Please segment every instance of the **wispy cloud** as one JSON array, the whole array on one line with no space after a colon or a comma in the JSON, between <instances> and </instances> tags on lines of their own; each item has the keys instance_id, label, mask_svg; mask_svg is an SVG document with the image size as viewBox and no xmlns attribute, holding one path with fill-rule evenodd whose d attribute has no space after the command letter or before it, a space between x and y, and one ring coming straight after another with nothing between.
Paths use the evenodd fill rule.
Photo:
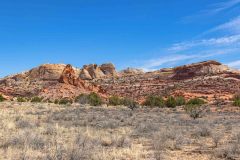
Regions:
<instances>
[{"instance_id":1,"label":"wispy cloud","mask_svg":"<svg viewBox=\"0 0 240 160\"><path fill-rule=\"evenodd\" d=\"M191 20L189 21L195 20L201 17L204 17L218 14L219 13L229 10L239 5L240 5L240 0L228 0L226 1L212 4L207 7L207 9L202 10L197 13L183 18L182 20L185 21L185 22Z\"/></svg>"},{"instance_id":2,"label":"wispy cloud","mask_svg":"<svg viewBox=\"0 0 240 160\"><path fill-rule=\"evenodd\" d=\"M209 14L210 12L210 14L214 13L218 13L222 11L224 11L233 7L239 4L240 4L240 0L229 0L227 1L214 4L210 5L213 7L210 9L205 11Z\"/></svg>"},{"instance_id":3,"label":"wispy cloud","mask_svg":"<svg viewBox=\"0 0 240 160\"><path fill-rule=\"evenodd\" d=\"M238 61L235 61L228 63L228 66L235 68L239 68L240 70L240 60L236 60Z\"/></svg>"},{"instance_id":4,"label":"wispy cloud","mask_svg":"<svg viewBox=\"0 0 240 160\"><path fill-rule=\"evenodd\" d=\"M140 68L146 71L150 71L155 69L157 69L155 68L163 65L167 63L175 62L191 59L195 57L192 55L169 55L171 56L167 56L155 59L148 60L143 63L146 63L142 66Z\"/></svg>"},{"instance_id":5,"label":"wispy cloud","mask_svg":"<svg viewBox=\"0 0 240 160\"><path fill-rule=\"evenodd\" d=\"M191 53L193 54L183 54L179 55L177 54L173 54L158 58L154 59L152 59L145 61L143 65L140 68L146 71L149 71L158 69L164 65L171 63L171 64L175 64L183 61L190 60L194 60L198 59L198 60L206 58L209 58L217 56L234 52L239 49L237 48L232 48L234 49L212 50L202 51L197 54Z\"/></svg>"},{"instance_id":6,"label":"wispy cloud","mask_svg":"<svg viewBox=\"0 0 240 160\"><path fill-rule=\"evenodd\" d=\"M219 31L223 31L227 32L226 31L230 33L236 34L240 33L240 16L239 16L235 18L226 23L220 25L206 32L205 33L205 34Z\"/></svg>"},{"instance_id":7,"label":"wispy cloud","mask_svg":"<svg viewBox=\"0 0 240 160\"><path fill-rule=\"evenodd\" d=\"M211 58L211 59L226 54L233 54L239 52L240 52L240 34L236 34L238 35L227 36L215 38L204 39L192 41L188 41L174 44L163 52L167 53L167 56L159 57L161 58L152 59L145 61L141 67L143 69L146 71L154 70L158 69L163 66L167 65L172 64L174 65L184 61L192 61L197 60L199 61L204 59L205 60Z\"/></svg>"},{"instance_id":8,"label":"wispy cloud","mask_svg":"<svg viewBox=\"0 0 240 160\"><path fill-rule=\"evenodd\" d=\"M198 40L194 41L184 42L174 44L168 49L169 51L178 52L189 49L194 47L205 46L209 46L213 47L220 46L222 47L223 46L235 44L237 43L238 45L240 42L240 33L239 35L227 36L222 37L218 38L214 38Z\"/></svg>"},{"instance_id":9,"label":"wispy cloud","mask_svg":"<svg viewBox=\"0 0 240 160\"><path fill-rule=\"evenodd\" d=\"M172 65L177 65L183 62L188 62L205 60L218 58L225 54L235 54L240 52L240 15L226 22L206 31L194 38L196 40L188 41L184 41L177 43L173 44L168 48L162 51L168 56L163 56L159 58L152 59L144 61L141 68L147 71L159 69L161 67ZM208 9L200 12L202 16L202 14L216 14L222 11L224 11L236 6L236 5L240 4L240 0L230 0L211 5ZM240 60L229 63L229 66L234 67L240 68Z\"/></svg>"}]
</instances>

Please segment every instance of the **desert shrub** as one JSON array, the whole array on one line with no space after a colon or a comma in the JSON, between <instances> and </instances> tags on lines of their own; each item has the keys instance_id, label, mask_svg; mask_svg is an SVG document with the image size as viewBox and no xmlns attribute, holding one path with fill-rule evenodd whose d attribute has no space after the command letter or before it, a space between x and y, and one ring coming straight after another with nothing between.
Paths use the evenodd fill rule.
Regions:
<instances>
[{"instance_id":1,"label":"desert shrub","mask_svg":"<svg viewBox=\"0 0 240 160\"><path fill-rule=\"evenodd\" d=\"M189 105L200 105L205 104L205 101L199 98L192 98L194 99L190 99L187 103Z\"/></svg>"},{"instance_id":2,"label":"desert shrub","mask_svg":"<svg viewBox=\"0 0 240 160\"><path fill-rule=\"evenodd\" d=\"M238 93L233 96L233 100L240 99L240 93Z\"/></svg>"},{"instance_id":3,"label":"desert shrub","mask_svg":"<svg viewBox=\"0 0 240 160\"><path fill-rule=\"evenodd\" d=\"M26 148L24 147L30 148L34 150L42 150L46 146L46 142L45 140L41 135L29 132L30 131L25 131L17 134L12 137L10 137L4 145L4 146L8 147L10 146L20 148Z\"/></svg>"},{"instance_id":4,"label":"desert shrub","mask_svg":"<svg viewBox=\"0 0 240 160\"><path fill-rule=\"evenodd\" d=\"M158 131L159 128L158 127L156 124L157 123L146 122L145 123L141 123L137 124L135 128L134 129L133 134L135 135L139 135L150 134L154 132Z\"/></svg>"},{"instance_id":5,"label":"desert shrub","mask_svg":"<svg viewBox=\"0 0 240 160\"><path fill-rule=\"evenodd\" d=\"M32 126L33 125L29 122L28 121L19 119L20 120L16 121L15 126L16 124L16 128L20 129L25 128L31 128Z\"/></svg>"},{"instance_id":6,"label":"desert shrub","mask_svg":"<svg viewBox=\"0 0 240 160\"><path fill-rule=\"evenodd\" d=\"M42 102L43 98L41 97L33 97L31 100L31 102L38 103Z\"/></svg>"},{"instance_id":7,"label":"desert shrub","mask_svg":"<svg viewBox=\"0 0 240 160\"><path fill-rule=\"evenodd\" d=\"M0 102L2 102L6 100L1 94L0 97Z\"/></svg>"},{"instance_id":8,"label":"desert shrub","mask_svg":"<svg viewBox=\"0 0 240 160\"><path fill-rule=\"evenodd\" d=\"M22 97L18 97L17 100L19 102L26 102L27 100L26 99Z\"/></svg>"},{"instance_id":9,"label":"desert shrub","mask_svg":"<svg viewBox=\"0 0 240 160\"><path fill-rule=\"evenodd\" d=\"M96 93L93 92L88 95L86 94L81 94L75 98L75 102L77 103L84 104L89 104L93 106L97 106L102 104L102 100L100 96Z\"/></svg>"},{"instance_id":10,"label":"desert shrub","mask_svg":"<svg viewBox=\"0 0 240 160\"><path fill-rule=\"evenodd\" d=\"M60 106L61 105L72 104L73 103L71 99L65 98L61 99L59 101Z\"/></svg>"},{"instance_id":11,"label":"desert shrub","mask_svg":"<svg viewBox=\"0 0 240 160\"><path fill-rule=\"evenodd\" d=\"M15 147L16 148L23 148L25 144L26 135L25 135L20 132L20 133L14 135L6 139L4 143L3 141L0 147L3 148Z\"/></svg>"},{"instance_id":12,"label":"desert shrub","mask_svg":"<svg viewBox=\"0 0 240 160\"><path fill-rule=\"evenodd\" d=\"M233 105L235 106L239 106L240 108L240 94L236 94L235 96L234 94L233 101Z\"/></svg>"},{"instance_id":13,"label":"desert shrub","mask_svg":"<svg viewBox=\"0 0 240 160\"><path fill-rule=\"evenodd\" d=\"M221 139L222 139L223 136L224 135L218 132L215 132L212 136L212 140L214 144L214 147L217 148Z\"/></svg>"},{"instance_id":14,"label":"desert shrub","mask_svg":"<svg viewBox=\"0 0 240 160\"><path fill-rule=\"evenodd\" d=\"M88 104L89 102L89 98L87 94L81 94L75 98L75 102L81 104Z\"/></svg>"},{"instance_id":15,"label":"desert shrub","mask_svg":"<svg viewBox=\"0 0 240 160\"><path fill-rule=\"evenodd\" d=\"M203 110L202 109L200 105L197 105L189 104L184 107L184 108L187 113L188 113L191 118L196 119L202 117Z\"/></svg>"},{"instance_id":16,"label":"desert shrub","mask_svg":"<svg viewBox=\"0 0 240 160\"><path fill-rule=\"evenodd\" d=\"M47 142L45 140L41 135L32 135L32 136L29 141L28 144L28 146L35 150L43 150Z\"/></svg>"},{"instance_id":17,"label":"desert shrub","mask_svg":"<svg viewBox=\"0 0 240 160\"><path fill-rule=\"evenodd\" d=\"M176 104L177 106L181 106L186 104L186 101L184 97L180 96L179 96L177 97L176 98Z\"/></svg>"},{"instance_id":18,"label":"desert shrub","mask_svg":"<svg viewBox=\"0 0 240 160\"><path fill-rule=\"evenodd\" d=\"M230 144L232 143L228 144L224 146L222 146L216 149L214 154L215 156L215 157L228 160L233 160L240 155L240 150L238 144Z\"/></svg>"},{"instance_id":19,"label":"desert shrub","mask_svg":"<svg viewBox=\"0 0 240 160\"><path fill-rule=\"evenodd\" d=\"M123 98L122 100L121 98L121 103L120 104L128 107L133 110L134 109L138 107L138 103L132 99L127 98Z\"/></svg>"},{"instance_id":20,"label":"desert shrub","mask_svg":"<svg viewBox=\"0 0 240 160\"><path fill-rule=\"evenodd\" d=\"M122 99L120 97L116 96L111 96L109 99L109 105L118 106L116 105L121 105L122 103Z\"/></svg>"},{"instance_id":21,"label":"desert shrub","mask_svg":"<svg viewBox=\"0 0 240 160\"><path fill-rule=\"evenodd\" d=\"M121 105L128 106L130 106L132 104L136 104L138 103L133 100L128 98L122 98L121 101Z\"/></svg>"},{"instance_id":22,"label":"desert shrub","mask_svg":"<svg viewBox=\"0 0 240 160\"><path fill-rule=\"evenodd\" d=\"M174 97L170 96L171 97L168 97L165 103L166 106L170 108L175 108L177 104L176 103L176 99Z\"/></svg>"},{"instance_id":23,"label":"desert shrub","mask_svg":"<svg viewBox=\"0 0 240 160\"><path fill-rule=\"evenodd\" d=\"M233 105L236 106L240 107L240 99L236 99L236 101L235 99Z\"/></svg>"},{"instance_id":24,"label":"desert shrub","mask_svg":"<svg viewBox=\"0 0 240 160\"><path fill-rule=\"evenodd\" d=\"M195 132L195 135L203 137L208 137L212 134L210 126L207 124L203 124L199 126Z\"/></svg>"},{"instance_id":25,"label":"desert shrub","mask_svg":"<svg viewBox=\"0 0 240 160\"><path fill-rule=\"evenodd\" d=\"M47 100L47 103L55 103L51 100Z\"/></svg>"},{"instance_id":26,"label":"desert shrub","mask_svg":"<svg viewBox=\"0 0 240 160\"><path fill-rule=\"evenodd\" d=\"M145 101L144 104L144 105L152 107L164 107L165 104L163 98L159 96L148 96Z\"/></svg>"},{"instance_id":27,"label":"desert shrub","mask_svg":"<svg viewBox=\"0 0 240 160\"><path fill-rule=\"evenodd\" d=\"M88 95L89 104L93 106L97 106L102 104L102 100L100 96L96 93L93 92Z\"/></svg>"},{"instance_id":28,"label":"desert shrub","mask_svg":"<svg viewBox=\"0 0 240 160\"><path fill-rule=\"evenodd\" d=\"M59 104L59 100L55 99L54 102L54 104Z\"/></svg>"}]
</instances>

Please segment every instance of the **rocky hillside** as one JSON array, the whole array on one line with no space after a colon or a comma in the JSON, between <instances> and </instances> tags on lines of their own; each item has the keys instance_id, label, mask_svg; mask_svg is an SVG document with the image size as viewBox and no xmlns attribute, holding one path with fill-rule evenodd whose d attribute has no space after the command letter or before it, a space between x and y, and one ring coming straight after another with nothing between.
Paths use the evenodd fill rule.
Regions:
<instances>
[{"instance_id":1,"label":"rocky hillside","mask_svg":"<svg viewBox=\"0 0 240 160\"><path fill-rule=\"evenodd\" d=\"M9 98L18 97L27 97L40 96L51 100L68 97L73 98L82 93L98 92L104 98L113 95L117 95L123 97L130 97L140 102L141 102L149 95L160 95L164 96L173 95L181 95L187 98L198 97L204 97L210 101L217 97L219 98L228 99L240 89L240 75L239 71L230 68L216 61L207 61L203 62L186 65L174 68L167 68L151 72L145 72L139 69L129 68L118 73L112 63L99 65L94 64L86 65L81 68L75 68L70 65L60 64L45 64L26 72L6 77L0 80L0 93Z\"/></svg>"}]
</instances>

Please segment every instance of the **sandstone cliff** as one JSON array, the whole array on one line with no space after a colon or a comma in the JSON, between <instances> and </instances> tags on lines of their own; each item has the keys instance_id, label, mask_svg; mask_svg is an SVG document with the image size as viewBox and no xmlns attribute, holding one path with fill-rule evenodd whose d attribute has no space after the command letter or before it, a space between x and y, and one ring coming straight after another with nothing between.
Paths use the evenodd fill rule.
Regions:
<instances>
[{"instance_id":1,"label":"sandstone cliff","mask_svg":"<svg viewBox=\"0 0 240 160\"><path fill-rule=\"evenodd\" d=\"M173 68L167 68L151 72L143 72L142 70L129 68L120 72L117 72L113 64L95 65L97 64L86 65L81 69L74 68L70 65L58 64L45 64L26 72L6 77L0 80L0 93L8 97L15 97L19 96L24 97L41 96L47 99L56 99L66 97L73 98L82 93L98 92L104 98L113 95L117 95L134 99L141 102L149 95L160 95L164 96L173 95L181 95L187 98L196 97L206 97L206 99L211 100L215 97L223 98L227 99L240 90L240 75L239 71L233 70L218 62L214 61L207 61Z\"/></svg>"},{"instance_id":2,"label":"sandstone cliff","mask_svg":"<svg viewBox=\"0 0 240 160\"><path fill-rule=\"evenodd\" d=\"M222 74L230 71L230 69L226 66L221 64L221 63L214 61L203 61L205 62L196 63L179 67L174 68L174 71L175 73L173 77L175 79L184 79L191 78L197 76L214 75L218 74Z\"/></svg>"}]
</instances>

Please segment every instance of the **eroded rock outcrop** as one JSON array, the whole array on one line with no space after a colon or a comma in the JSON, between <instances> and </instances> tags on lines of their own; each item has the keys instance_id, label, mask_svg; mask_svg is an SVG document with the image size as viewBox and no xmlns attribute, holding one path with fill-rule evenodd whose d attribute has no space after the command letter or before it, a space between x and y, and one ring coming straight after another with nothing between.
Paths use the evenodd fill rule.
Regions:
<instances>
[{"instance_id":1,"label":"eroded rock outcrop","mask_svg":"<svg viewBox=\"0 0 240 160\"><path fill-rule=\"evenodd\" d=\"M84 80L89 80L103 78L103 77L116 76L117 74L116 69L115 71L115 66L113 64L109 63L110 64L103 64L100 66L99 66L96 64L84 65L83 68L80 73L79 77Z\"/></svg>"},{"instance_id":2,"label":"eroded rock outcrop","mask_svg":"<svg viewBox=\"0 0 240 160\"><path fill-rule=\"evenodd\" d=\"M87 69L83 68L80 73L79 77L84 80L92 80L93 79L91 75L90 74Z\"/></svg>"},{"instance_id":3,"label":"eroded rock outcrop","mask_svg":"<svg viewBox=\"0 0 240 160\"><path fill-rule=\"evenodd\" d=\"M144 74L144 70L140 69L132 68L128 68L123 70L119 73L122 75L133 75L140 74Z\"/></svg>"},{"instance_id":4,"label":"eroded rock outcrop","mask_svg":"<svg viewBox=\"0 0 240 160\"><path fill-rule=\"evenodd\" d=\"M179 67L174 68L174 71L175 73L173 77L175 79L188 79L197 76L213 75L220 74L227 72L230 70L227 66L221 64L221 63L214 61L203 61L205 62L190 64L191 65L186 65Z\"/></svg>"},{"instance_id":5,"label":"eroded rock outcrop","mask_svg":"<svg viewBox=\"0 0 240 160\"><path fill-rule=\"evenodd\" d=\"M117 75L116 69L114 65L111 63L106 63L108 64L103 64L99 67L104 74L104 75L109 76L113 76Z\"/></svg>"},{"instance_id":6,"label":"eroded rock outcrop","mask_svg":"<svg viewBox=\"0 0 240 160\"><path fill-rule=\"evenodd\" d=\"M73 68L69 63L63 70L63 71L59 79L59 82L62 83L73 85L76 85L76 78L77 80L75 72Z\"/></svg>"},{"instance_id":7,"label":"eroded rock outcrop","mask_svg":"<svg viewBox=\"0 0 240 160\"><path fill-rule=\"evenodd\" d=\"M62 73L62 72L66 65L62 64L46 64L42 65L33 69L28 72L27 72L26 76L31 80L37 79L46 80L58 80ZM17 75L20 76L22 75Z\"/></svg>"},{"instance_id":8,"label":"eroded rock outcrop","mask_svg":"<svg viewBox=\"0 0 240 160\"><path fill-rule=\"evenodd\" d=\"M240 72L229 68L216 61L207 61L173 68L167 68L151 72L142 72L141 70L129 68L121 72L117 72L113 64L104 64L99 66L95 64L90 65L86 65L81 69L74 68L70 65L54 64L50 64L42 65L26 72L6 77L0 80L0 94L10 97L25 97L40 96L46 99L56 99L66 97L74 98L75 97L82 93L98 92L103 97L107 97L113 95L119 95L117 96L132 98L142 103L148 95L159 95L164 96L181 94L187 98L198 97L206 97L209 101L217 97L228 98L240 91Z\"/></svg>"},{"instance_id":9,"label":"eroded rock outcrop","mask_svg":"<svg viewBox=\"0 0 240 160\"><path fill-rule=\"evenodd\" d=\"M0 93L10 97L25 97L40 96L46 99L57 98L67 97L68 94L70 98L77 96L82 93L89 93L93 91L98 91L99 87L85 81L79 78L80 70L75 68L70 65L54 64L45 64L38 67L34 68L29 71L18 74L11 76L6 77L0 80Z\"/></svg>"}]
</instances>

